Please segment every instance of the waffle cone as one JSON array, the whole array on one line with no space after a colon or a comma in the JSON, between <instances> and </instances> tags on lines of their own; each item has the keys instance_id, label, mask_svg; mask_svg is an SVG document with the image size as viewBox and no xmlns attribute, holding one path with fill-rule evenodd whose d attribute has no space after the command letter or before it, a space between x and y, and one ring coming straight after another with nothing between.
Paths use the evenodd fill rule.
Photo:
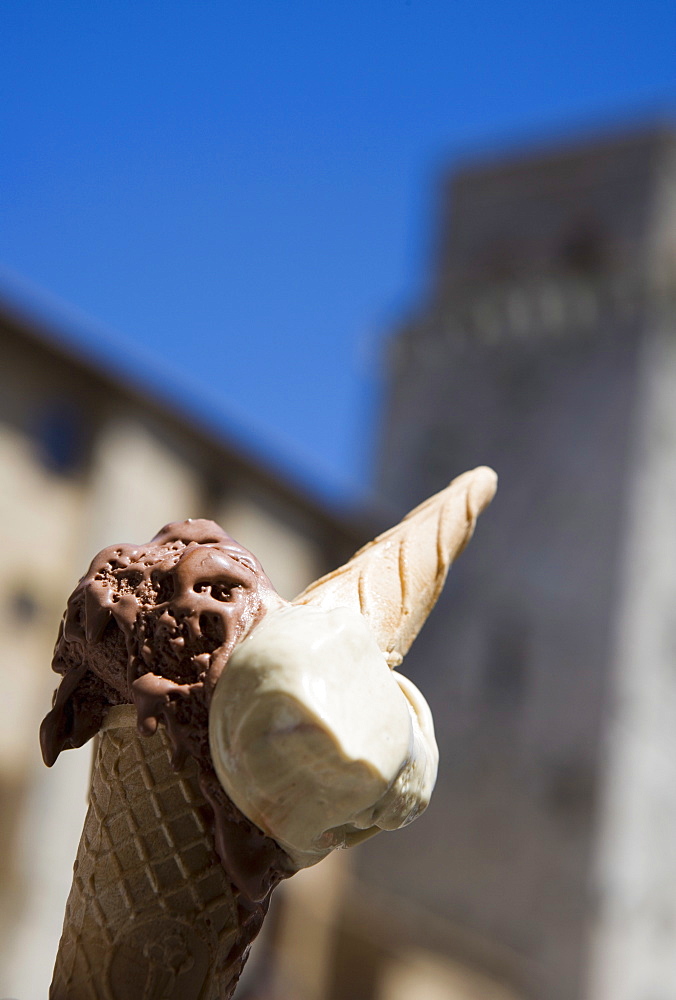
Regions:
<instances>
[{"instance_id":1,"label":"waffle cone","mask_svg":"<svg viewBox=\"0 0 676 1000\"><path fill-rule=\"evenodd\" d=\"M192 760L177 774L170 765L171 749L162 727L150 738L138 736L133 706L112 708L96 742L88 810L78 850L49 1000L224 1000L232 996L250 942L260 927L262 911L244 911L215 851L208 823L209 810L199 788L197 767Z\"/></svg>"},{"instance_id":2,"label":"waffle cone","mask_svg":"<svg viewBox=\"0 0 676 1000\"><path fill-rule=\"evenodd\" d=\"M295 600L294 604L317 605L327 608L349 607L362 613L366 618L391 666L399 666L441 593L450 565L462 551L472 536L477 518L495 495L497 475L488 467L479 467L456 478L448 487L428 499L412 511L399 523L359 550L348 563L313 583Z\"/></svg>"}]
</instances>

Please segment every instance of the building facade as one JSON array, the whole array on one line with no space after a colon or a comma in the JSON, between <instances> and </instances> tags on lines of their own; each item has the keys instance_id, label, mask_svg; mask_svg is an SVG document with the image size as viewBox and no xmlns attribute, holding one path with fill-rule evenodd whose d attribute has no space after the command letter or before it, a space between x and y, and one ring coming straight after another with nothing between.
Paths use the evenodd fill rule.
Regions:
<instances>
[{"instance_id":1,"label":"building facade","mask_svg":"<svg viewBox=\"0 0 676 1000\"><path fill-rule=\"evenodd\" d=\"M85 809L91 746L65 753L50 772L42 764L37 735L58 679L49 669L54 642L66 599L96 551L118 540L147 541L167 522L192 517L213 518L258 556L281 594L290 599L318 576L346 560L365 539L353 522L339 517L222 438L66 348L50 329L5 304L0 311L0 333L3 361L0 377L0 519L3 557L0 566L0 627L2 688L0 746L0 997L46 997Z\"/></svg>"}]
</instances>

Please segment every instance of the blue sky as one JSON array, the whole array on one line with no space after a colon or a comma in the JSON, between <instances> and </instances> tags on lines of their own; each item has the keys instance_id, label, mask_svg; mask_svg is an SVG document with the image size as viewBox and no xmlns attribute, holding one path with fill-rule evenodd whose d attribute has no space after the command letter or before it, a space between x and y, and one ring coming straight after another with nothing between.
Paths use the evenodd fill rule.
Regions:
<instances>
[{"instance_id":1,"label":"blue sky","mask_svg":"<svg viewBox=\"0 0 676 1000\"><path fill-rule=\"evenodd\" d=\"M234 436L327 498L340 502L371 482L382 386L382 341L423 295L434 242L436 194L442 171L464 155L571 136L579 131L672 116L676 109L676 5L670 0L563 0L556 5L519 0L394 0L267 2L4 0L0 4L0 290L28 301L90 350Z\"/></svg>"}]
</instances>

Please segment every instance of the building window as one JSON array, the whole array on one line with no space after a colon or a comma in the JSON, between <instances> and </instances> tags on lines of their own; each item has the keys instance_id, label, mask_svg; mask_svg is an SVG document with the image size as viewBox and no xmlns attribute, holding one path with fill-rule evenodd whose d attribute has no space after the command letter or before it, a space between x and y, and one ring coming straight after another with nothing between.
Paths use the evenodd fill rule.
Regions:
<instances>
[{"instance_id":1,"label":"building window","mask_svg":"<svg viewBox=\"0 0 676 1000\"><path fill-rule=\"evenodd\" d=\"M62 475L73 474L81 466L84 454L84 424L82 415L76 406L64 399L57 399L43 404L35 414L33 425L33 434L34 442L39 459L49 471Z\"/></svg>"},{"instance_id":2,"label":"building window","mask_svg":"<svg viewBox=\"0 0 676 1000\"><path fill-rule=\"evenodd\" d=\"M11 595L10 602L10 608L12 617L14 622L24 626L29 625L37 618L39 611L39 606L37 601L29 589L19 588Z\"/></svg>"}]
</instances>

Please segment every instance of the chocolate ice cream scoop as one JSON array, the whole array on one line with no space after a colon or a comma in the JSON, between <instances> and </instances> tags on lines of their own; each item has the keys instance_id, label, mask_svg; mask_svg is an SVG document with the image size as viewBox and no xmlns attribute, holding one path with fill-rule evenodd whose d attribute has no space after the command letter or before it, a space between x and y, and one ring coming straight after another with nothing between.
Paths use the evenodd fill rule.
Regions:
<instances>
[{"instance_id":1,"label":"chocolate ice cream scoop","mask_svg":"<svg viewBox=\"0 0 676 1000\"><path fill-rule=\"evenodd\" d=\"M295 870L282 851L243 817L226 796L213 772L208 742L208 709L211 695L233 649L270 610L284 605L256 557L210 520L189 520L166 525L147 545L122 544L106 548L96 556L70 598L55 649L53 669L64 676L51 709L40 728L44 761L51 767L63 749L80 746L98 732L111 705L135 704L140 732L150 736L162 722L172 742L174 767L179 770L190 755L198 762L202 790L214 813L216 847L237 887L254 899L264 897L276 879Z\"/></svg>"}]
</instances>

